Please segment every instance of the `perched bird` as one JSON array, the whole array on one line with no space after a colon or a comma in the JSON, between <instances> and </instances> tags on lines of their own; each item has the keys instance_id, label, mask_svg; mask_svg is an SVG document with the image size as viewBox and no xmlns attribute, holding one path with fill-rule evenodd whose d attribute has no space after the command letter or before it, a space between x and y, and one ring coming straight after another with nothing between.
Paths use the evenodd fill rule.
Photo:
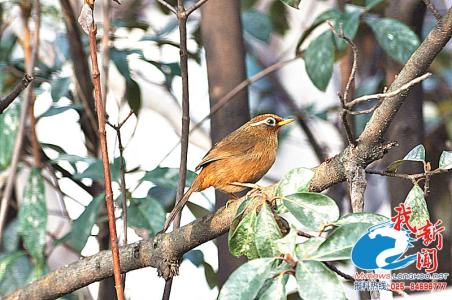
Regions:
<instances>
[{"instance_id":1,"label":"perched bird","mask_svg":"<svg viewBox=\"0 0 452 300\"><path fill-rule=\"evenodd\" d=\"M184 206L193 192L198 192L213 187L223 192L233 194L242 191L250 184L254 183L261 179L271 167L275 161L278 143L277 135L280 128L285 125L293 122L293 119L285 119L273 114L264 114L255 117L233 132L213 146L211 150L206 154L194 171L202 169L180 201L176 204L166 220L163 231L164 233L171 223Z\"/></svg>"}]
</instances>

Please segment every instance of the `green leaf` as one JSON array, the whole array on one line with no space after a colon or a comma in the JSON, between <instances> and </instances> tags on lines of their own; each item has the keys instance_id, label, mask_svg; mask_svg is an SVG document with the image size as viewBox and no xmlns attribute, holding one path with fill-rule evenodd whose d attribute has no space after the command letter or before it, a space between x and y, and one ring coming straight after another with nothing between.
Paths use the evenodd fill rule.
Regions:
<instances>
[{"instance_id":1,"label":"green leaf","mask_svg":"<svg viewBox=\"0 0 452 300\"><path fill-rule=\"evenodd\" d=\"M92 163L81 173L74 174L73 178L79 179L88 178L96 181L103 182L104 180L103 165L102 160L96 160ZM116 157L118 158L115 158L113 163L110 163L110 169L111 177L113 181L119 181L120 173L120 157Z\"/></svg>"},{"instance_id":2,"label":"green leaf","mask_svg":"<svg viewBox=\"0 0 452 300\"><path fill-rule=\"evenodd\" d=\"M429 220L429 214L426 202L424 198L424 193L422 189L418 185L414 185L404 202L406 206L411 207L411 215L408 223L412 226L421 227L425 225L427 220Z\"/></svg>"},{"instance_id":3,"label":"green leaf","mask_svg":"<svg viewBox=\"0 0 452 300\"><path fill-rule=\"evenodd\" d=\"M351 213L347 214L342 217L337 221L332 224L337 226L341 225L355 223L369 223L374 225L383 222L390 220L387 217L377 214L366 212L359 212L357 213Z\"/></svg>"},{"instance_id":4,"label":"green leaf","mask_svg":"<svg viewBox=\"0 0 452 300\"><path fill-rule=\"evenodd\" d=\"M339 209L334 200L325 195L317 193L304 192L302 193L298 193L288 196L283 199L283 203L287 208L303 226L310 230L319 231L324 226L332 223L339 218Z\"/></svg>"},{"instance_id":5,"label":"green leaf","mask_svg":"<svg viewBox=\"0 0 452 300\"><path fill-rule=\"evenodd\" d=\"M21 287L25 286L26 283L31 271L31 264L29 260L23 251L18 251L5 255L0 256L0 295L6 295Z\"/></svg>"},{"instance_id":6,"label":"green leaf","mask_svg":"<svg viewBox=\"0 0 452 300\"><path fill-rule=\"evenodd\" d=\"M285 287L287 280L288 276L286 275L278 275L277 277L271 280L271 284L270 285L265 291L258 299L259 300L285 300L286 298L286 292Z\"/></svg>"},{"instance_id":7,"label":"green leaf","mask_svg":"<svg viewBox=\"0 0 452 300\"><path fill-rule=\"evenodd\" d=\"M333 35L331 31L326 31L310 43L305 52L305 67L308 75L311 80L316 87L321 90L325 91L330 80L333 72L334 58L334 50Z\"/></svg>"},{"instance_id":8,"label":"green leaf","mask_svg":"<svg viewBox=\"0 0 452 300\"><path fill-rule=\"evenodd\" d=\"M421 144L413 148L403 159L404 160L415 161L419 161L424 162L425 160L425 149L423 145Z\"/></svg>"},{"instance_id":9,"label":"green leaf","mask_svg":"<svg viewBox=\"0 0 452 300\"><path fill-rule=\"evenodd\" d=\"M51 86L51 95L53 102L56 102L60 100L63 96L67 95L71 81L71 77L60 77L53 80Z\"/></svg>"},{"instance_id":10,"label":"green leaf","mask_svg":"<svg viewBox=\"0 0 452 300\"><path fill-rule=\"evenodd\" d=\"M92 199L91 201L82 213L77 219L72 222L72 228L70 232L59 241L66 241L75 249L80 252L84 248L89 237L91 235L92 227L96 224L99 208L105 198L105 194L101 193Z\"/></svg>"},{"instance_id":11,"label":"green leaf","mask_svg":"<svg viewBox=\"0 0 452 300\"><path fill-rule=\"evenodd\" d=\"M271 21L269 17L265 14L259 11L252 9L250 9L243 12L241 16L244 30L249 34L255 38L261 41L268 43L270 39L273 30Z\"/></svg>"},{"instance_id":12,"label":"green leaf","mask_svg":"<svg viewBox=\"0 0 452 300\"><path fill-rule=\"evenodd\" d=\"M439 168L442 169L451 169L452 167L452 151L443 151L440 157L439 162Z\"/></svg>"},{"instance_id":13,"label":"green leaf","mask_svg":"<svg viewBox=\"0 0 452 300\"><path fill-rule=\"evenodd\" d=\"M256 220L256 210L252 210L252 211L245 215L235 229L229 231L228 240L229 250L231 254L235 256L239 256L244 255L251 259L258 257L258 253L256 247L254 235Z\"/></svg>"},{"instance_id":14,"label":"green leaf","mask_svg":"<svg viewBox=\"0 0 452 300\"><path fill-rule=\"evenodd\" d=\"M255 241L257 250L259 257L274 257L280 254L276 245L275 241L282 237L280 230L275 220L272 212L268 205L264 202L257 217L255 229Z\"/></svg>"},{"instance_id":15,"label":"green leaf","mask_svg":"<svg viewBox=\"0 0 452 300\"><path fill-rule=\"evenodd\" d=\"M315 253L319 247L325 240L325 238L319 237L312 237L300 244L297 244L295 250L295 254L299 261L300 260L309 260L310 258L311 257L315 255Z\"/></svg>"},{"instance_id":16,"label":"green leaf","mask_svg":"<svg viewBox=\"0 0 452 300\"><path fill-rule=\"evenodd\" d=\"M335 20L340 18L341 14L337 9L331 9L327 10L322 13L315 18L312 26L316 26L321 24L328 20Z\"/></svg>"},{"instance_id":17,"label":"green leaf","mask_svg":"<svg viewBox=\"0 0 452 300\"><path fill-rule=\"evenodd\" d=\"M268 11L269 13L270 19L272 23L273 31L278 34L283 35L286 33L289 28L288 19L288 8L280 1L274 1L271 5Z\"/></svg>"},{"instance_id":18,"label":"green leaf","mask_svg":"<svg viewBox=\"0 0 452 300\"><path fill-rule=\"evenodd\" d=\"M200 218L210 213L210 210L207 209L199 205L192 202L187 202L186 206L187 206L196 219Z\"/></svg>"},{"instance_id":19,"label":"green leaf","mask_svg":"<svg viewBox=\"0 0 452 300\"><path fill-rule=\"evenodd\" d=\"M73 109L78 111L82 111L83 110L83 106L79 103L75 103L64 106L51 105L45 112L38 116L38 119L46 117L54 116L55 115L60 114L68 110Z\"/></svg>"},{"instance_id":20,"label":"green leaf","mask_svg":"<svg viewBox=\"0 0 452 300\"><path fill-rule=\"evenodd\" d=\"M219 295L219 300L247 300L254 299L265 282L265 280L271 276L271 271L274 260L273 258L259 258L245 263L232 273L222 288Z\"/></svg>"},{"instance_id":21,"label":"green leaf","mask_svg":"<svg viewBox=\"0 0 452 300\"><path fill-rule=\"evenodd\" d=\"M168 188L177 188L179 176L179 168L158 167L153 170L146 172L141 181L149 181L156 185ZM197 175L196 173L191 171L187 171L186 182L186 187L190 186Z\"/></svg>"},{"instance_id":22,"label":"green leaf","mask_svg":"<svg viewBox=\"0 0 452 300\"><path fill-rule=\"evenodd\" d=\"M366 0L365 3L366 8L371 9L378 5L379 4L385 0Z\"/></svg>"},{"instance_id":23,"label":"green leaf","mask_svg":"<svg viewBox=\"0 0 452 300\"><path fill-rule=\"evenodd\" d=\"M132 199L127 211L128 222L128 226L147 229L151 235L157 234L163 227L166 216L166 213L162 205L156 200L150 197L140 198L142 199L134 198Z\"/></svg>"},{"instance_id":24,"label":"green leaf","mask_svg":"<svg viewBox=\"0 0 452 300\"><path fill-rule=\"evenodd\" d=\"M347 5L345 8L345 12L341 14L339 18L336 19L335 25L336 31L340 32L339 30L342 28L344 35L352 40L353 40L358 30L360 19L361 14L361 10L351 5ZM334 36L335 40L335 44L339 51L343 51L347 47L347 43L344 39Z\"/></svg>"},{"instance_id":25,"label":"green leaf","mask_svg":"<svg viewBox=\"0 0 452 300\"><path fill-rule=\"evenodd\" d=\"M351 250L356 242L367 230L373 224L367 223L352 223L343 225L335 229L318 248L317 250L310 259L321 261L325 261L340 260L349 259L351 254Z\"/></svg>"},{"instance_id":26,"label":"green leaf","mask_svg":"<svg viewBox=\"0 0 452 300\"><path fill-rule=\"evenodd\" d=\"M132 111L136 114L140 111L142 104L141 93L140 88L136 81L135 81L131 79L126 81L126 84L125 97Z\"/></svg>"},{"instance_id":27,"label":"green leaf","mask_svg":"<svg viewBox=\"0 0 452 300\"><path fill-rule=\"evenodd\" d=\"M193 250L191 250L183 255L184 260L185 259L187 259L191 262L197 267L201 266L204 262L204 256L202 251L197 249Z\"/></svg>"},{"instance_id":28,"label":"green leaf","mask_svg":"<svg viewBox=\"0 0 452 300\"><path fill-rule=\"evenodd\" d=\"M314 175L314 171L310 169L304 168L297 168L290 171L279 181L278 185L275 190L275 194L278 196L285 196L293 194L299 192L304 192L308 191L309 185Z\"/></svg>"},{"instance_id":29,"label":"green leaf","mask_svg":"<svg viewBox=\"0 0 452 300\"><path fill-rule=\"evenodd\" d=\"M412 54L418 47L420 43L417 36L409 27L395 19L387 18L367 18L366 21L368 25L372 28L378 42L388 55L401 64L405 64Z\"/></svg>"},{"instance_id":30,"label":"green leaf","mask_svg":"<svg viewBox=\"0 0 452 300\"><path fill-rule=\"evenodd\" d=\"M386 168L386 172L393 173L395 173L398 169L405 161L403 160L397 160L393 162Z\"/></svg>"},{"instance_id":31,"label":"green leaf","mask_svg":"<svg viewBox=\"0 0 452 300\"><path fill-rule=\"evenodd\" d=\"M9 222L4 231L3 237L2 240L2 247L4 252L9 253L18 250L19 242L19 238L20 238L18 230L19 224L17 219L13 219L13 220Z\"/></svg>"},{"instance_id":32,"label":"green leaf","mask_svg":"<svg viewBox=\"0 0 452 300\"><path fill-rule=\"evenodd\" d=\"M218 275L217 274L209 263L205 262L203 264L205 276L208 284L209 288L212 289L218 285L217 280Z\"/></svg>"},{"instance_id":33,"label":"green leaf","mask_svg":"<svg viewBox=\"0 0 452 300\"><path fill-rule=\"evenodd\" d=\"M16 137L16 133L19 125L20 113L20 107L19 103L15 100L0 116L0 170L6 169L9 165L11 160Z\"/></svg>"},{"instance_id":34,"label":"green leaf","mask_svg":"<svg viewBox=\"0 0 452 300\"><path fill-rule=\"evenodd\" d=\"M45 193L44 180L38 168L32 168L26 185L24 191L23 201L20 204L18 215L19 227L19 231L22 237L25 247L31 255L35 258L38 263L44 261L44 250L46 239L47 217L47 209L45 197Z\"/></svg>"},{"instance_id":35,"label":"green leaf","mask_svg":"<svg viewBox=\"0 0 452 300\"><path fill-rule=\"evenodd\" d=\"M295 227L291 226L291 228L288 234L282 238L276 241L275 242L280 253L287 254L291 254L289 255L294 256L297 239L298 236L297 231Z\"/></svg>"},{"instance_id":36,"label":"green leaf","mask_svg":"<svg viewBox=\"0 0 452 300\"><path fill-rule=\"evenodd\" d=\"M284 3L285 3L285 4L297 9L299 8L299 3L300 5L301 0L279 0Z\"/></svg>"},{"instance_id":37,"label":"green leaf","mask_svg":"<svg viewBox=\"0 0 452 300\"><path fill-rule=\"evenodd\" d=\"M296 279L298 287L298 293L303 300L316 300L320 299L325 300L336 300L347 299L345 295L344 289L337 275L327 268L323 263L315 261L305 261L301 262L298 262L296 270Z\"/></svg>"}]
</instances>

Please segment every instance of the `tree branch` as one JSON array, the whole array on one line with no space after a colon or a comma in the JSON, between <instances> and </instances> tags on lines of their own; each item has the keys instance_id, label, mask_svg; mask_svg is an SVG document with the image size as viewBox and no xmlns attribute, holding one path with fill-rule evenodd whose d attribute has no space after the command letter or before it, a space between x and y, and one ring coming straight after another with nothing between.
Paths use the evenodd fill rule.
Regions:
<instances>
[{"instance_id":1,"label":"tree branch","mask_svg":"<svg viewBox=\"0 0 452 300\"><path fill-rule=\"evenodd\" d=\"M169 233L161 234L154 238L125 246L120 248L121 268L122 272L151 266L157 268L160 275L167 279L170 275L172 268L177 264L180 256L199 245L215 238L227 231L234 217L240 201L235 201L217 211ZM314 169L315 174L310 186L310 191L321 191L333 185L346 179L344 163L353 159L363 167L380 158L392 147L394 143L383 144L383 137L400 106L405 100L406 94L402 93L386 99L377 109L359 139L356 147L348 146L344 151L332 158L327 160ZM55 298L112 275L112 257L110 252L103 251L97 254L60 268L52 272L8 296L4 299ZM435 27L406 64L390 87L390 91L397 89L426 71L435 57L449 40L452 34L452 8L448 12L443 21L443 28Z\"/></svg>"},{"instance_id":2,"label":"tree branch","mask_svg":"<svg viewBox=\"0 0 452 300\"><path fill-rule=\"evenodd\" d=\"M6 96L2 99L0 99L0 114L2 114L7 107L14 101L23 90L27 88L28 85L32 82L34 78L28 74L24 74L24 76L20 83L17 84L14 88L9 95Z\"/></svg>"}]
</instances>

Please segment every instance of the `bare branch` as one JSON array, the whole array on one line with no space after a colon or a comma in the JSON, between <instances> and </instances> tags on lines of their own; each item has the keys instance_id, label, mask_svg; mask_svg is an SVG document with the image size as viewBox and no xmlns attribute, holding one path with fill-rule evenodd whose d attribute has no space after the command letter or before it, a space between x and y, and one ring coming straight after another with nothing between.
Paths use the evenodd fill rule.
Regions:
<instances>
[{"instance_id":1,"label":"bare branch","mask_svg":"<svg viewBox=\"0 0 452 300\"><path fill-rule=\"evenodd\" d=\"M171 11L172 13L177 14L176 8L174 7L164 0L157 0L159 3Z\"/></svg>"},{"instance_id":2,"label":"bare branch","mask_svg":"<svg viewBox=\"0 0 452 300\"><path fill-rule=\"evenodd\" d=\"M435 18L437 21L439 26L442 26L442 17L438 10L437 10L435 6L431 1L432 0L423 0L423 1L428 9L430 10L432 14Z\"/></svg>"},{"instance_id":3,"label":"bare branch","mask_svg":"<svg viewBox=\"0 0 452 300\"><path fill-rule=\"evenodd\" d=\"M23 90L27 88L28 85L32 82L34 78L28 74L24 74L24 76L20 83L17 84L14 88L9 95L6 96L2 99L0 99L0 114L2 114L7 107L14 101Z\"/></svg>"},{"instance_id":4,"label":"bare branch","mask_svg":"<svg viewBox=\"0 0 452 300\"><path fill-rule=\"evenodd\" d=\"M431 73L426 73L404 84L398 88L389 92L369 95L367 95L356 98L348 103L347 105L349 109L356 105L360 103L366 102L375 99L383 99L395 96L407 90L414 85L426 79L432 75Z\"/></svg>"},{"instance_id":5,"label":"bare branch","mask_svg":"<svg viewBox=\"0 0 452 300\"><path fill-rule=\"evenodd\" d=\"M209 0L200 0L198 1L186 10L186 15L188 16L192 13L199 8Z\"/></svg>"},{"instance_id":6,"label":"bare branch","mask_svg":"<svg viewBox=\"0 0 452 300\"><path fill-rule=\"evenodd\" d=\"M119 300L124 300L124 295L120 271L120 264L116 228L116 220L114 210L113 195L111 183L111 176L105 126L105 112L103 104L99 69L98 64L97 56L96 37L97 29L93 19L89 36L90 54L92 65L92 77L94 89L97 112L98 125L99 131L98 133L101 147L102 162L104 174L105 196L108 218L111 247L111 251L113 256L113 270L116 290L116 294Z\"/></svg>"}]
</instances>

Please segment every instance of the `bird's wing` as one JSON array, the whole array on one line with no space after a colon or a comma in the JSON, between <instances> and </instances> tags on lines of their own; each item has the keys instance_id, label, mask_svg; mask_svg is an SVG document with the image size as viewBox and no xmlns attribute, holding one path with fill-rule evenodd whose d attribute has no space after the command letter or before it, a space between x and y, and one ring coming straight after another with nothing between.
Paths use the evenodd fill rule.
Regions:
<instances>
[{"instance_id":1,"label":"bird's wing","mask_svg":"<svg viewBox=\"0 0 452 300\"><path fill-rule=\"evenodd\" d=\"M195 169L195 172L212 162L244 154L254 146L252 140L244 138L237 139L235 135L233 134L215 144L213 148L206 154L202 160Z\"/></svg>"}]
</instances>

